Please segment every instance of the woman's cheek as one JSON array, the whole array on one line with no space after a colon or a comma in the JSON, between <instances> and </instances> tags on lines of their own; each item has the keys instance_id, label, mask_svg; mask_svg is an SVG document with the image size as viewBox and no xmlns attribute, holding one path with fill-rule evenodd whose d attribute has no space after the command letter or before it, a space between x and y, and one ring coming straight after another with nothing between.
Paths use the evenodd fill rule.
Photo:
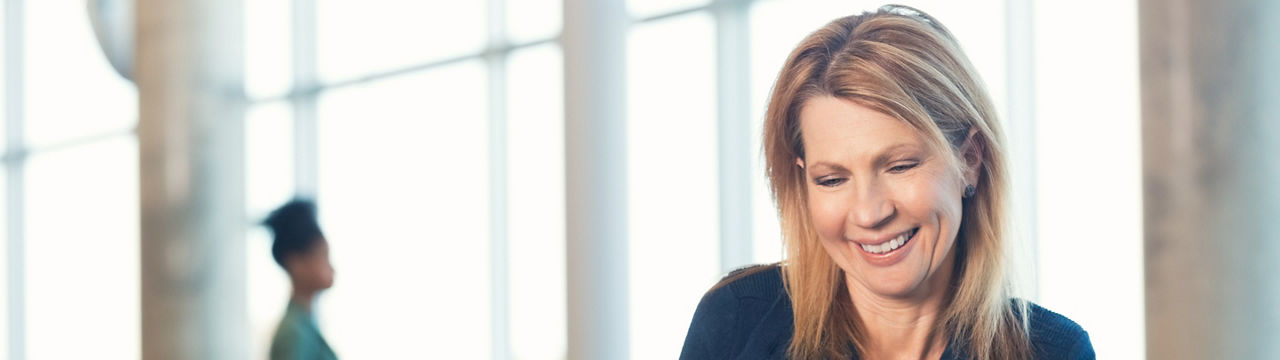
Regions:
<instances>
[{"instance_id":1,"label":"woman's cheek","mask_svg":"<svg viewBox=\"0 0 1280 360\"><path fill-rule=\"evenodd\" d=\"M811 210L811 215L814 220L814 225L819 234L824 238L830 240L837 240L842 237L844 219L846 204L839 200L839 195L836 193L816 193L810 198Z\"/></svg>"},{"instance_id":2,"label":"woman's cheek","mask_svg":"<svg viewBox=\"0 0 1280 360\"><path fill-rule=\"evenodd\" d=\"M903 179L902 185L898 190L900 204L904 205L906 211L921 218L930 213L950 216L957 208L948 197L948 189L954 185L955 179L944 172L933 169L929 169L917 175L922 176L914 176Z\"/></svg>"},{"instance_id":3,"label":"woman's cheek","mask_svg":"<svg viewBox=\"0 0 1280 360\"><path fill-rule=\"evenodd\" d=\"M962 179L958 179L954 177L940 178L932 184L930 196L936 209L947 217L956 217L955 221L959 221L958 217L961 216L961 192L957 189L963 188Z\"/></svg>"}]
</instances>

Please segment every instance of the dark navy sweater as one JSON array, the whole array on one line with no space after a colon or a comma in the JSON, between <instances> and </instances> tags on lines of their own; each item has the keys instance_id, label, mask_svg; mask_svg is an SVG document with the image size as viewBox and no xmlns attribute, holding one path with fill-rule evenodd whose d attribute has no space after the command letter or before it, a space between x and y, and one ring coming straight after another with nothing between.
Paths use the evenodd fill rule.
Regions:
<instances>
[{"instance_id":1,"label":"dark navy sweater","mask_svg":"<svg viewBox=\"0 0 1280 360\"><path fill-rule=\"evenodd\" d=\"M680 358L684 360L705 359L785 359L793 329L793 318L790 299L784 291L780 266L772 265L764 269L751 269L756 272L723 285L704 296L697 308L687 335ZM1087 333L1077 324L1065 317L1034 304L1030 304L1030 338L1036 359L1094 359L1095 355ZM958 344L949 343L942 356L942 360L970 358Z\"/></svg>"}]
</instances>

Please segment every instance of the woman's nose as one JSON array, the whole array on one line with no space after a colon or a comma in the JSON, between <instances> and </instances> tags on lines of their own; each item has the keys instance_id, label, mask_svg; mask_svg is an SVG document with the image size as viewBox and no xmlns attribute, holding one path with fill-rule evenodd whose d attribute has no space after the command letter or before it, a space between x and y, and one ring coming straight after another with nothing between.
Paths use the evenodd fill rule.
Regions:
<instances>
[{"instance_id":1,"label":"woman's nose","mask_svg":"<svg viewBox=\"0 0 1280 360\"><path fill-rule=\"evenodd\" d=\"M873 185L864 187L855 193L852 197L847 220L852 225L862 228L871 229L880 227L890 221L897 210L891 200L883 190Z\"/></svg>"}]
</instances>

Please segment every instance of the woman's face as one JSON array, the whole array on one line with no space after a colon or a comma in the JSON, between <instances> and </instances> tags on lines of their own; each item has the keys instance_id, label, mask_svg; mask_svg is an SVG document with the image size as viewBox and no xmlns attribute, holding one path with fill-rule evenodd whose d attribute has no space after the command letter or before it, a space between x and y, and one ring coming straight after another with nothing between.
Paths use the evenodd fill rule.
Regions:
<instances>
[{"instance_id":1,"label":"woman's face","mask_svg":"<svg viewBox=\"0 0 1280 360\"><path fill-rule=\"evenodd\" d=\"M321 238L306 251L293 255L287 260L290 274L294 281L295 285L303 287L305 291L317 291L327 289L332 286L334 277L334 270L330 262L329 247L326 240Z\"/></svg>"},{"instance_id":2,"label":"woman's face","mask_svg":"<svg viewBox=\"0 0 1280 360\"><path fill-rule=\"evenodd\" d=\"M962 196L966 181L953 169L948 155L933 150L913 128L905 122L849 101L826 96L808 100L800 112L800 122L806 159L796 159L806 175L808 208L812 223L831 259L844 270L851 291L868 291L880 296L896 298L920 298L932 294L932 290L945 285L950 275L950 258L962 217Z\"/></svg>"}]
</instances>

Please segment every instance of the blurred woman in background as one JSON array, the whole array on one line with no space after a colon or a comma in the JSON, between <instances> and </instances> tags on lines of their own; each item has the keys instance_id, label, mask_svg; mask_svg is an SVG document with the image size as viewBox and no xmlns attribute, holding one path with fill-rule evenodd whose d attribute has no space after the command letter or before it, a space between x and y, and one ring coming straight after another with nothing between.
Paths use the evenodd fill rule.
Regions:
<instances>
[{"instance_id":1,"label":"blurred woman in background","mask_svg":"<svg viewBox=\"0 0 1280 360\"><path fill-rule=\"evenodd\" d=\"M333 283L334 270L329 260L329 246L317 222L315 205L309 201L299 199L287 203L271 213L265 222L274 234L272 254L276 262L287 272L292 284L292 294L284 316L275 332L270 351L270 360L293 360L336 359L336 356L321 334L312 314L312 305L318 293L331 287Z\"/></svg>"},{"instance_id":2,"label":"blurred woman in background","mask_svg":"<svg viewBox=\"0 0 1280 360\"><path fill-rule=\"evenodd\" d=\"M765 118L764 147L771 187L779 212L787 250L784 262L736 271L710 290L697 308L681 357L688 359L750 358L837 359L859 358L964 359L1089 359L1095 357L1086 331L1064 316L1012 297L1005 257L1007 182L1004 148L995 110L981 82L951 33L933 17L910 7L890 5L873 12L838 19L808 36L789 56L775 84Z\"/></svg>"}]
</instances>

